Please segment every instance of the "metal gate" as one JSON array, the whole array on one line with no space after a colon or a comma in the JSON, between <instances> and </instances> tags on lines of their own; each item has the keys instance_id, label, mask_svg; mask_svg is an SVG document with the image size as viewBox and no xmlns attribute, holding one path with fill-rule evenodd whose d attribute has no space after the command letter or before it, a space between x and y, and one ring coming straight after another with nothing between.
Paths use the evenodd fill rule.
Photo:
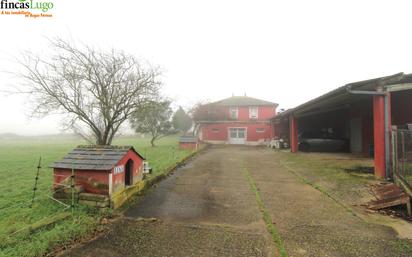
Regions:
<instances>
[{"instance_id":1,"label":"metal gate","mask_svg":"<svg viewBox=\"0 0 412 257\"><path fill-rule=\"evenodd\" d=\"M393 172L396 177L404 182L409 189L412 189L412 130L404 129L392 129L392 156Z\"/></svg>"}]
</instances>

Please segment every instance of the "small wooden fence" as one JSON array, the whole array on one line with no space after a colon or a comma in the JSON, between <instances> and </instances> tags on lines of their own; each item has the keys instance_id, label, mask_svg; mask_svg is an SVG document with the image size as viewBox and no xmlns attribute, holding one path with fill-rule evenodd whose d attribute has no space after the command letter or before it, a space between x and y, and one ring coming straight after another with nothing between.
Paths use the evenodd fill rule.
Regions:
<instances>
[{"instance_id":1,"label":"small wooden fence","mask_svg":"<svg viewBox=\"0 0 412 257\"><path fill-rule=\"evenodd\" d=\"M393 171L395 179L399 179L412 193L412 130L402 129L398 129L394 128L392 131L392 159Z\"/></svg>"}]
</instances>

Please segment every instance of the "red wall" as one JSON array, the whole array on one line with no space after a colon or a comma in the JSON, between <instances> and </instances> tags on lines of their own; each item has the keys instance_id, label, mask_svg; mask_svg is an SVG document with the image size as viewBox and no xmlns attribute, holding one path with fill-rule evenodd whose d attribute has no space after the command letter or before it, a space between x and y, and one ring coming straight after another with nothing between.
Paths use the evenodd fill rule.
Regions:
<instances>
[{"instance_id":1,"label":"red wall","mask_svg":"<svg viewBox=\"0 0 412 257\"><path fill-rule=\"evenodd\" d=\"M109 195L109 171L84 170L75 170L75 184L83 186L85 192L89 193L93 193L105 195ZM59 185L56 185L57 182L59 184L68 177L64 184L70 183L70 177L72 173L71 169L61 169L55 168L54 171L55 176L54 177L54 184L53 188L59 188Z\"/></svg>"},{"instance_id":2,"label":"red wall","mask_svg":"<svg viewBox=\"0 0 412 257\"><path fill-rule=\"evenodd\" d=\"M270 139L272 135L272 126L271 128L270 124L261 124L257 123L259 124L250 124L246 126L247 128L247 141L257 141L261 139ZM256 128L263 128L266 130L262 133L263 132L256 132Z\"/></svg>"},{"instance_id":3,"label":"red wall","mask_svg":"<svg viewBox=\"0 0 412 257\"><path fill-rule=\"evenodd\" d=\"M263 139L269 139L273 137L274 133L273 129L270 124L270 119L276 115L276 107L272 105L273 106L258 106L258 119L249 119L249 106L238 106L238 119L235 120L241 122L234 123L219 123L217 122L213 124L203 124L201 128L203 140L220 141L228 141L228 127L242 127L247 128L246 136L246 141L257 141ZM225 107L225 111L227 114L227 118L230 119L230 107ZM256 132L256 128L262 128L266 130L263 132ZM214 133L213 129L217 129L220 130ZM263 123L260 121L267 121L267 123Z\"/></svg>"},{"instance_id":4,"label":"red wall","mask_svg":"<svg viewBox=\"0 0 412 257\"><path fill-rule=\"evenodd\" d=\"M136 179L140 174L141 177L143 170L143 160L131 150L129 150L129 152L114 166L125 166L128 160L132 158L133 164L133 168L132 166L133 174L133 184L137 182ZM123 172L116 174L114 174L114 168L112 169L113 179L113 189L113 193L118 191L124 189L125 185L125 167Z\"/></svg>"},{"instance_id":5,"label":"red wall","mask_svg":"<svg viewBox=\"0 0 412 257\"><path fill-rule=\"evenodd\" d=\"M274 106L258 106L258 119L256 120L268 120L276 115L276 107ZM250 120L249 115L249 106L241 106L236 108L238 108L238 121L248 121ZM230 107L226 107L226 110L228 119L230 119ZM257 119L253 119L251 120L255 120Z\"/></svg>"},{"instance_id":6,"label":"red wall","mask_svg":"<svg viewBox=\"0 0 412 257\"><path fill-rule=\"evenodd\" d=\"M259 120L268 120L276 115L276 107L272 106L260 106L258 110L258 116Z\"/></svg>"},{"instance_id":7,"label":"red wall","mask_svg":"<svg viewBox=\"0 0 412 257\"><path fill-rule=\"evenodd\" d=\"M202 128L202 139L205 140L209 140L226 141L228 138L228 130L226 125L224 124L210 124L208 125L203 125ZM213 129L217 129L219 130L218 132L214 132Z\"/></svg>"},{"instance_id":8,"label":"red wall","mask_svg":"<svg viewBox=\"0 0 412 257\"><path fill-rule=\"evenodd\" d=\"M197 143L186 143L180 142L179 144L179 148L182 149L189 150L193 150L197 149Z\"/></svg>"},{"instance_id":9,"label":"red wall","mask_svg":"<svg viewBox=\"0 0 412 257\"><path fill-rule=\"evenodd\" d=\"M208 124L202 126L202 140L224 141L228 141L228 129L231 127L243 127L247 128L246 137L246 141L257 141L261 139L267 139L271 138L272 128L269 123L224 123L220 124ZM263 128L266 130L262 133L260 132L256 132L256 128ZM213 132L214 127L215 128L219 129L219 132Z\"/></svg>"}]
</instances>

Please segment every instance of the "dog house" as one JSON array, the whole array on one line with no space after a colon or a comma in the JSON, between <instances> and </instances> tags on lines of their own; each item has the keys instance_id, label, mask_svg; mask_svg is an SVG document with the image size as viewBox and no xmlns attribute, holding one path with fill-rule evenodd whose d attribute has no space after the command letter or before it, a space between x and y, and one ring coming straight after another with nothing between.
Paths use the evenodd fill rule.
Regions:
<instances>
[{"instance_id":1,"label":"dog house","mask_svg":"<svg viewBox=\"0 0 412 257\"><path fill-rule=\"evenodd\" d=\"M115 208L121 205L130 195L129 188L135 188L143 179L143 164L145 159L131 146L78 146L62 159L53 163L50 167L54 168L54 182L53 187L55 194L60 195L59 190L66 191L63 189L72 183L72 173L74 176L74 182L79 201L81 203L103 207L111 207Z\"/></svg>"}]
</instances>

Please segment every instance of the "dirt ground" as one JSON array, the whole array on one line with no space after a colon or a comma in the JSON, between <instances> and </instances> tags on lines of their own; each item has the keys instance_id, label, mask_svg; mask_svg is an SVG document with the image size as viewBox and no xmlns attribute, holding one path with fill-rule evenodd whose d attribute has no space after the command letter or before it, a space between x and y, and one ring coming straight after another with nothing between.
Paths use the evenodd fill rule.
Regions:
<instances>
[{"instance_id":1,"label":"dirt ground","mask_svg":"<svg viewBox=\"0 0 412 257\"><path fill-rule=\"evenodd\" d=\"M245 174L248 173L256 186L264 205L279 233L288 256L337 256L380 256L412 256L409 245L410 241L398 239L396 233L392 228L367 222L354 215L318 190L303 182L286 168L280 164L282 155L272 150L261 147L229 146L214 146L200 154L196 158L150 190L142 200L133 205L124 213L124 217L113 223L108 232L91 241L78 246L66 252L63 256L93 257L108 256L268 256L279 256L276 244L268 231L257 202L255 193L252 189ZM152 220L143 218L157 218Z\"/></svg>"}]
</instances>

